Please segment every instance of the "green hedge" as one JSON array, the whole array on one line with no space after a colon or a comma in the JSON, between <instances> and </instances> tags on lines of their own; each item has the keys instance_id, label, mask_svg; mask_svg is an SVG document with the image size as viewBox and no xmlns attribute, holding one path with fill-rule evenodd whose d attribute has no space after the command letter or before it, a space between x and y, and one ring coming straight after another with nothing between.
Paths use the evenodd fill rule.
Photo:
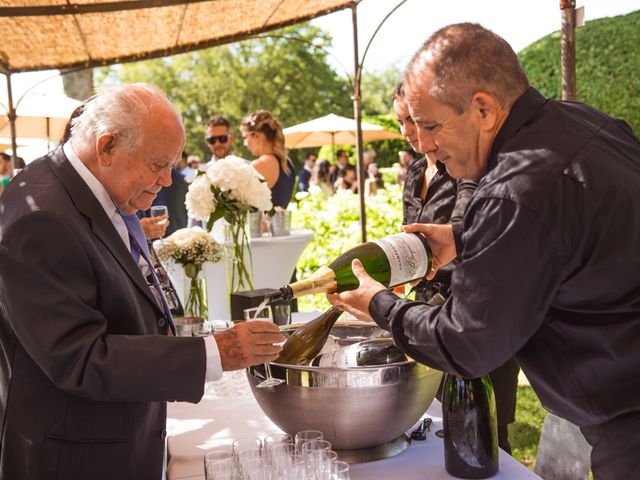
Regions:
<instances>
[{"instance_id":1,"label":"green hedge","mask_svg":"<svg viewBox=\"0 0 640 480\"><path fill-rule=\"evenodd\" d=\"M640 10L626 15L600 19L588 22L576 30L576 76L577 100L591 105L615 117L623 119L630 124L636 134L640 134L640 51ZM533 86L542 92L545 96L557 99L561 98L561 58L560 33L556 32L543 38L522 50L519 54L519 58Z\"/></svg>"}]
</instances>

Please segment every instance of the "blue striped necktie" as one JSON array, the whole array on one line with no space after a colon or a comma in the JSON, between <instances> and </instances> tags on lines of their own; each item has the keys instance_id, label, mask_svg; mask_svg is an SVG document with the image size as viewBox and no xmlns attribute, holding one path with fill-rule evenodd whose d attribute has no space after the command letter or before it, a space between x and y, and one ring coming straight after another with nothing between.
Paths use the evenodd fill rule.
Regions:
<instances>
[{"instance_id":1,"label":"blue striped necktie","mask_svg":"<svg viewBox=\"0 0 640 480\"><path fill-rule=\"evenodd\" d=\"M160 285L157 277L150 261L150 257L149 250L142 226L138 217L134 214L129 215L119 212L127 228L129 236L132 257L137 266L138 265L141 254L148 265L150 271L149 275L152 280L149 285L153 292L156 299L163 310L173 334L176 335L176 328L171 315L170 308Z\"/></svg>"}]
</instances>

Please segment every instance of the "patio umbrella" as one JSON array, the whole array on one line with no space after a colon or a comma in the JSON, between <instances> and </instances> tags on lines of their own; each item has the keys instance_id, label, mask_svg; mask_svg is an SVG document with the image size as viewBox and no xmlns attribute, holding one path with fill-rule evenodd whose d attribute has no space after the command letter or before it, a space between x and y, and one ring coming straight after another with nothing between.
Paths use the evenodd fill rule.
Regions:
<instances>
[{"instance_id":1,"label":"patio umbrella","mask_svg":"<svg viewBox=\"0 0 640 480\"><path fill-rule=\"evenodd\" d=\"M355 144L357 139L356 134L356 120L332 114L324 116L284 129L285 143L286 147L290 149L313 147L328 145ZM397 139L402 138L399 133L387 130L383 127L362 121L363 142L368 142L376 140Z\"/></svg>"},{"instance_id":2,"label":"patio umbrella","mask_svg":"<svg viewBox=\"0 0 640 480\"><path fill-rule=\"evenodd\" d=\"M61 139L64 129L73 110L82 103L64 95L38 94L33 93L20 100L16 109L16 137L42 139L50 141L57 141ZM6 114L6 91L0 93L0 102L4 108L4 115L0 116L0 138L11 138L11 132L9 120Z\"/></svg>"}]
</instances>

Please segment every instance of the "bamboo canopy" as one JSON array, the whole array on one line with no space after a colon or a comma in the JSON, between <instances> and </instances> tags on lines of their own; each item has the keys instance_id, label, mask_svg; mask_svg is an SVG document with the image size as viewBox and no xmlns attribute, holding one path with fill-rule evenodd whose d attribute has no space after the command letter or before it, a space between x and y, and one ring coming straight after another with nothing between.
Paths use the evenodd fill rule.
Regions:
<instances>
[{"instance_id":1,"label":"bamboo canopy","mask_svg":"<svg viewBox=\"0 0 640 480\"><path fill-rule=\"evenodd\" d=\"M19 72L58 68L86 68L171 55L236 41L263 32L302 22L358 4L355 0L75 0L0 0L0 28L3 38L0 48L0 71L9 74Z\"/></svg>"}]
</instances>

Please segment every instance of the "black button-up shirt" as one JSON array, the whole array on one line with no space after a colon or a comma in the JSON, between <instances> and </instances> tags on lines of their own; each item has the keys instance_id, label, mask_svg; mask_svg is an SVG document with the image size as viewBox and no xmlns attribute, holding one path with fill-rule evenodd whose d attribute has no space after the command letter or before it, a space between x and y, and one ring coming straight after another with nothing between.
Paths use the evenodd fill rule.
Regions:
<instances>
[{"instance_id":1,"label":"black button-up shirt","mask_svg":"<svg viewBox=\"0 0 640 480\"><path fill-rule=\"evenodd\" d=\"M585 105L547 100L531 88L516 102L494 142L486 174L481 179L464 215L461 260L452 275L452 296L440 308L401 299L386 291L376 294L369 307L375 322L390 330L397 344L419 361L448 372L474 378L493 369L515 355L545 407L580 426L599 424L627 411L640 410L640 143L627 124Z\"/></svg>"},{"instance_id":2,"label":"black button-up shirt","mask_svg":"<svg viewBox=\"0 0 640 480\"><path fill-rule=\"evenodd\" d=\"M437 171L429 183L426 195L423 199L421 193L425 180L425 174L427 167L427 160L425 156L414 162L409 166L403 192L403 225L414 223L452 224L456 230L461 231L464 212L469 201L476 187L476 182L469 180L456 180L449 176L444 165L437 161ZM417 298L427 301L436 292L446 293L451 283L451 274L456 262L452 262L438 270L432 281L423 280L416 288Z\"/></svg>"}]
</instances>

